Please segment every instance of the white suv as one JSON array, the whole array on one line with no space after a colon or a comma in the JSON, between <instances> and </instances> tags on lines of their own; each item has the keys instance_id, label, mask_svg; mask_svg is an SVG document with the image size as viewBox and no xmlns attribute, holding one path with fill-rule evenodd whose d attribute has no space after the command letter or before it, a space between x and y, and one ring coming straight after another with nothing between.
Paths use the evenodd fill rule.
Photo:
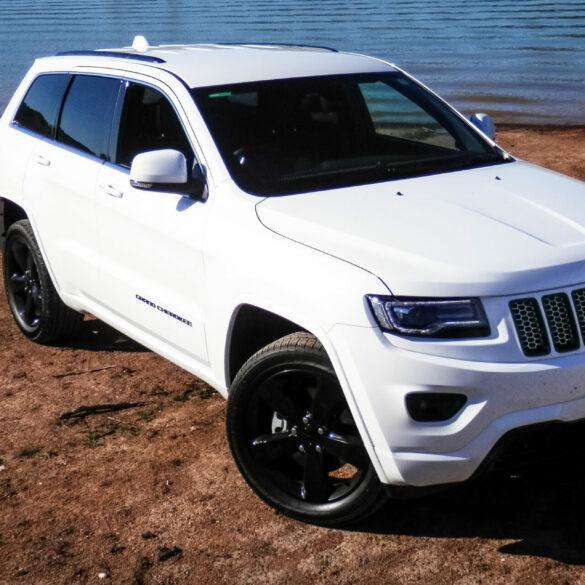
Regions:
<instances>
[{"instance_id":1,"label":"white suv","mask_svg":"<svg viewBox=\"0 0 585 585\"><path fill-rule=\"evenodd\" d=\"M67 54L37 60L6 109L0 123L0 186L5 290L12 313L22 332L35 342L48 343L74 333L87 311L208 382L227 398L227 432L234 457L247 482L267 503L296 518L331 525L354 521L373 511L394 491L464 481L483 468L539 443L542 434L558 434L557 453L579 425L559 424L585 419L585 184L516 160L493 143L489 117L475 116L476 127L403 71L378 59L316 47L253 45L150 46L140 37L131 48Z\"/></svg>"}]
</instances>

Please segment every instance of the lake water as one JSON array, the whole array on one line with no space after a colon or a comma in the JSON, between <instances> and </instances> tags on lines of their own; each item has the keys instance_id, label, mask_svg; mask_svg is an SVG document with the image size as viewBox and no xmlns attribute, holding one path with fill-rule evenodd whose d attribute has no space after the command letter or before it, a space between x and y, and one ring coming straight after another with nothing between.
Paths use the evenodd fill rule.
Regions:
<instances>
[{"instance_id":1,"label":"lake water","mask_svg":"<svg viewBox=\"0 0 585 585\"><path fill-rule=\"evenodd\" d=\"M337 0L239 0L107 0L88 2L84 0L0 0L0 111L35 57L67 50L128 46L135 34L144 34L152 44L199 42L287 42L324 45L379 56L405 68L465 112L486 111L494 114L496 122L515 122L585 124L585 2L581 0L548 1L544 0L397 0L393 2L374 0L341 1Z\"/></svg>"}]
</instances>

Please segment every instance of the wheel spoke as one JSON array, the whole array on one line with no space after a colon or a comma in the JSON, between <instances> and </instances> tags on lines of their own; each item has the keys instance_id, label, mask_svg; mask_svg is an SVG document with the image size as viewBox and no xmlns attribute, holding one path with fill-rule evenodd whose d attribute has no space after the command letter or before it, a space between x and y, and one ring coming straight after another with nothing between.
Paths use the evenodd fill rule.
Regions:
<instances>
[{"instance_id":1,"label":"wheel spoke","mask_svg":"<svg viewBox=\"0 0 585 585\"><path fill-rule=\"evenodd\" d=\"M26 272L28 264L29 251L27 246L19 242L15 242L11 249L12 254L12 258L19 272L22 274Z\"/></svg>"},{"instance_id":2,"label":"wheel spoke","mask_svg":"<svg viewBox=\"0 0 585 585\"><path fill-rule=\"evenodd\" d=\"M39 286L34 286L31 292L32 301L33 301L35 317L41 316L43 298L42 296L42 292Z\"/></svg>"},{"instance_id":3,"label":"wheel spoke","mask_svg":"<svg viewBox=\"0 0 585 585\"><path fill-rule=\"evenodd\" d=\"M28 325L32 325L34 321L35 317L34 308L34 298L31 292L27 292L26 294L24 308L22 316Z\"/></svg>"},{"instance_id":4,"label":"wheel spoke","mask_svg":"<svg viewBox=\"0 0 585 585\"><path fill-rule=\"evenodd\" d=\"M264 382L261 388L261 396L265 403L274 411L278 413L285 419L290 422L300 420L303 415L303 411L287 394L283 388L284 377L274 376Z\"/></svg>"},{"instance_id":5,"label":"wheel spoke","mask_svg":"<svg viewBox=\"0 0 585 585\"><path fill-rule=\"evenodd\" d=\"M26 279L24 275L13 273L10 277L11 288L14 293L18 293L24 290L26 281Z\"/></svg>"},{"instance_id":6,"label":"wheel spoke","mask_svg":"<svg viewBox=\"0 0 585 585\"><path fill-rule=\"evenodd\" d=\"M310 449L306 454L305 460L305 464L303 472L303 482L301 490L301 499L314 502L322 502L327 500L330 492L328 481L323 461L322 454Z\"/></svg>"},{"instance_id":7,"label":"wheel spoke","mask_svg":"<svg viewBox=\"0 0 585 585\"><path fill-rule=\"evenodd\" d=\"M362 469L368 466L370 461L366 450L360 438L355 436L341 435L333 433L329 433L323 440L323 445L327 453L334 455L346 463L349 463L357 467Z\"/></svg>"},{"instance_id":8,"label":"wheel spoke","mask_svg":"<svg viewBox=\"0 0 585 585\"><path fill-rule=\"evenodd\" d=\"M298 448L298 438L290 432L279 433L260 435L252 442L252 452L254 457L261 463L269 463L281 458L293 454Z\"/></svg>"},{"instance_id":9,"label":"wheel spoke","mask_svg":"<svg viewBox=\"0 0 585 585\"><path fill-rule=\"evenodd\" d=\"M324 377L317 377L317 384L311 407L311 412L314 420L321 424L334 407L339 401L340 390L336 382Z\"/></svg>"}]
</instances>

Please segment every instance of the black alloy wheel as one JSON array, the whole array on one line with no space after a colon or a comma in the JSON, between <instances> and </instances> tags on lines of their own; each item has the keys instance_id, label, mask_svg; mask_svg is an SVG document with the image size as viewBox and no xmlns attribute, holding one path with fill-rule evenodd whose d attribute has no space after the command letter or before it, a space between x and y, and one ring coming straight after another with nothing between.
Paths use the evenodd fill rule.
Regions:
<instances>
[{"instance_id":1,"label":"black alloy wheel","mask_svg":"<svg viewBox=\"0 0 585 585\"><path fill-rule=\"evenodd\" d=\"M228 398L227 431L232 452L243 475L254 490L274 508L291 516L310 522L327 525L340 525L359 520L375 510L384 501L382 489L334 371L322 346L315 337L307 333L296 333L274 342L250 358L235 379Z\"/></svg>"},{"instance_id":2,"label":"black alloy wheel","mask_svg":"<svg viewBox=\"0 0 585 585\"><path fill-rule=\"evenodd\" d=\"M43 310L43 299L38 270L34 257L28 244L22 236L12 237L6 252L4 261L7 266L7 271L9 275L7 285L7 292L17 320L19 324L27 333L32 334L39 328L41 315Z\"/></svg>"},{"instance_id":3,"label":"black alloy wheel","mask_svg":"<svg viewBox=\"0 0 585 585\"><path fill-rule=\"evenodd\" d=\"M54 287L28 220L22 220L13 224L7 232L3 255L3 266L4 282L8 303L16 323L25 336L38 343L49 343L70 335L80 326L83 316L63 304Z\"/></svg>"}]
</instances>

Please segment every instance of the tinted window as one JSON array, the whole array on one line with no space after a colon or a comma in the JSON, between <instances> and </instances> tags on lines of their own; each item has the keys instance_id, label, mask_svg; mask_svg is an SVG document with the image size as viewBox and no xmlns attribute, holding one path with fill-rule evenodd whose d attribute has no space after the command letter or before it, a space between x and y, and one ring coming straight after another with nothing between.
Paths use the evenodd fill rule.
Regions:
<instances>
[{"instance_id":1,"label":"tinted window","mask_svg":"<svg viewBox=\"0 0 585 585\"><path fill-rule=\"evenodd\" d=\"M415 82L398 72L312 77L266 81L193 89L192 94L212 134L232 178L247 192L262 195L279 195L350 186L443 172L503 162L502 156L438 99Z\"/></svg>"},{"instance_id":2,"label":"tinted window","mask_svg":"<svg viewBox=\"0 0 585 585\"><path fill-rule=\"evenodd\" d=\"M166 97L156 89L138 84L130 84L126 93L121 119L116 159L116 163L125 167L130 167L132 160L136 154L152 150L171 148L183 152L188 158L192 157L190 145L176 112Z\"/></svg>"},{"instance_id":3,"label":"tinted window","mask_svg":"<svg viewBox=\"0 0 585 585\"><path fill-rule=\"evenodd\" d=\"M121 81L113 78L86 76L76 76L73 81L66 97L57 134L57 140L63 143L109 161L108 150L109 139L114 111Z\"/></svg>"},{"instance_id":4,"label":"tinted window","mask_svg":"<svg viewBox=\"0 0 585 585\"><path fill-rule=\"evenodd\" d=\"M359 84L361 92L366 102L376 134L382 137L387 136L395 139L438 146L453 150L457 150L456 138L429 113L423 109L413 100L382 81L376 80ZM409 80L401 78L398 82L400 87L408 88Z\"/></svg>"},{"instance_id":5,"label":"tinted window","mask_svg":"<svg viewBox=\"0 0 585 585\"><path fill-rule=\"evenodd\" d=\"M32 84L18 110L14 119L14 124L48 137L52 135L61 101L72 76L64 74L50 74L39 76Z\"/></svg>"}]
</instances>

